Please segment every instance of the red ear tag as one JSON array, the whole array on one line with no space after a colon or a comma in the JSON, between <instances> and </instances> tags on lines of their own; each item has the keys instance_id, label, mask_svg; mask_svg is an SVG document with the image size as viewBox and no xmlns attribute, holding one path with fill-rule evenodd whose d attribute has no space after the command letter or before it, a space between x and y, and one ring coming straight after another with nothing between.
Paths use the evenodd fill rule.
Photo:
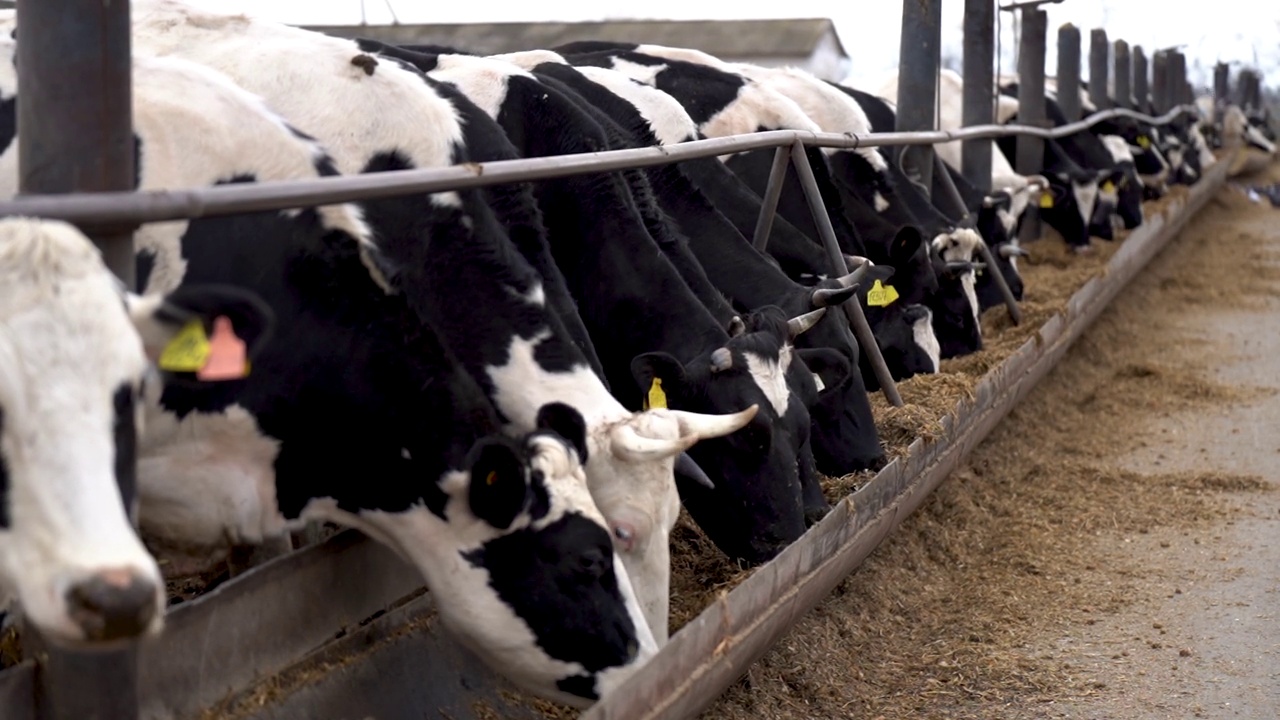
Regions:
<instances>
[{"instance_id":1,"label":"red ear tag","mask_svg":"<svg viewBox=\"0 0 1280 720\"><path fill-rule=\"evenodd\" d=\"M209 352L206 362L196 373L197 379L204 381L215 381L241 379L249 374L245 342L236 336L229 318L219 315L214 321L212 333L209 340Z\"/></svg>"}]
</instances>

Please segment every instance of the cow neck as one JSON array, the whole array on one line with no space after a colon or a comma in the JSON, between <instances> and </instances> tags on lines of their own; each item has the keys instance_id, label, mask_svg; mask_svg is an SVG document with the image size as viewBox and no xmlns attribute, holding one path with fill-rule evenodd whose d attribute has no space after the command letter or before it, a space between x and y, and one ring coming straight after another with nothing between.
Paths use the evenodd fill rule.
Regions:
<instances>
[{"instance_id":1,"label":"cow neck","mask_svg":"<svg viewBox=\"0 0 1280 720\"><path fill-rule=\"evenodd\" d=\"M753 236L762 205L762 200L742 179L715 158L706 158L682 163L681 169L724 215L744 237ZM775 214L765 251L778 261L790 277L826 275L829 262L821 246L807 237L784 217Z\"/></svg>"}]
</instances>

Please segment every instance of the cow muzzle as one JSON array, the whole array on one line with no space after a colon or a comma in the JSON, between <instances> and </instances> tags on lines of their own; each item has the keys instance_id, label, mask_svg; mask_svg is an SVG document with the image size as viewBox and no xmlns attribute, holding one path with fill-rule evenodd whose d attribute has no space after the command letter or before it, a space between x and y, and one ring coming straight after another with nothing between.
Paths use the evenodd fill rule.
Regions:
<instances>
[{"instance_id":1,"label":"cow muzzle","mask_svg":"<svg viewBox=\"0 0 1280 720\"><path fill-rule=\"evenodd\" d=\"M69 588L65 594L68 616L81 630L87 642L102 642L138 636L146 632L161 611L156 584L133 569L112 569L99 572Z\"/></svg>"}]
</instances>

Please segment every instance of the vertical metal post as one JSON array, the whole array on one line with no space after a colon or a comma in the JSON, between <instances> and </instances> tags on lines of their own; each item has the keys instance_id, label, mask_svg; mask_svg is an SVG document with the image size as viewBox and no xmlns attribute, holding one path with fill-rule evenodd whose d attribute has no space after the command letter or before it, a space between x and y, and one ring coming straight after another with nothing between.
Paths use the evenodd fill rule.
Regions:
<instances>
[{"instance_id":1,"label":"vertical metal post","mask_svg":"<svg viewBox=\"0 0 1280 720\"><path fill-rule=\"evenodd\" d=\"M1148 110L1150 99L1149 95L1150 89L1148 61L1142 46L1133 46L1132 51L1133 92L1136 109L1144 112Z\"/></svg>"},{"instance_id":2,"label":"vertical metal post","mask_svg":"<svg viewBox=\"0 0 1280 720\"><path fill-rule=\"evenodd\" d=\"M898 132L935 130L936 99L941 43L941 0L906 0L902 5L902 19L899 56L898 103L895 128ZM909 177L920 185L921 191L928 196L932 184L933 150L931 145L904 146L904 166Z\"/></svg>"},{"instance_id":3,"label":"vertical metal post","mask_svg":"<svg viewBox=\"0 0 1280 720\"><path fill-rule=\"evenodd\" d=\"M1185 56L1180 52L1175 50L1168 53L1168 70L1166 78L1167 86L1165 94L1167 105L1166 111L1182 103L1183 99L1185 80Z\"/></svg>"},{"instance_id":4,"label":"vertical metal post","mask_svg":"<svg viewBox=\"0 0 1280 720\"><path fill-rule=\"evenodd\" d=\"M1109 55L1110 47L1105 29L1098 28L1091 31L1091 40L1089 62L1090 73L1088 87L1090 100L1099 111L1110 109L1110 102L1108 84L1109 70Z\"/></svg>"},{"instance_id":5,"label":"vertical metal post","mask_svg":"<svg viewBox=\"0 0 1280 720\"><path fill-rule=\"evenodd\" d=\"M1123 40L1116 40L1113 45L1114 91L1113 99L1117 107L1131 109L1133 105L1131 85L1131 64L1129 44Z\"/></svg>"},{"instance_id":6,"label":"vertical metal post","mask_svg":"<svg viewBox=\"0 0 1280 720\"><path fill-rule=\"evenodd\" d=\"M818 230L831 267L832 277L840 277L848 273L848 268L840 248L803 144L797 139L791 146L791 161L795 166L805 197ZM860 299L856 295L843 304L843 309L850 322L861 351L866 353L885 398L895 407L903 407L903 402L860 304Z\"/></svg>"},{"instance_id":7,"label":"vertical metal post","mask_svg":"<svg viewBox=\"0 0 1280 720\"><path fill-rule=\"evenodd\" d=\"M25 194L132 190L134 182L134 143L132 129L129 3L98 0L19 0L17 6L22 22L22 41L17 43L17 65L21 99L18 105L20 193ZM85 228L102 251L109 268L132 288L134 276L131 228Z\"/></svg>"},{"instance_id":8,"label":"vertical metal post","mask_svg":"<svg viewBox=\"0 0 1280 720\"><path fill-rule=\"evenodd\" d=\"M1229 87L1230 69L1227 63L1219 62L1215 64L1214 75L1214 91L1215 107L1219 113L1229 104Z\"/></svg>"},{"instance_id":9,"label":"vertical metal post","mask_svg":"<svg viewBox=\"0 0 1280 720\"><path fill-rule=\"evenodd\" d=\"M1155 53L1152 62L1152 75L1151 88L1153 96L1153 104L1156 114L1163 114L1169 110L1170 104L1168 99L1169 77L1169 68L1170 62L1169 51L1161 50Z\"/></svg>"},{"instance_id":10,"label":"vertical metal post","mask_svg":"<svg viewBox=\"0 0 1280 720\"><path fill-rule=\"evenodd\" d=\"M1047 16L1044 11L1034 8L1025 8L1020 11L1022 19L1018 69L1019 75L1018 97L1019 101L1019 121L1024 124L1047 128L1045 104L1045 51ZM1026 135L1017 137L1016 156L1016 171L1023 175L1038 175L1043 170L1044 142L1041 138ZM1038 239L1041 230L1038 207L1032 205L1027 208L1020 228L1020 237L1027 241Z\"/></svg>"},{"instance_id":11,"label":"vertical metal post","mask_svg":"<svg viewBox=\"0 0 1280 720\"><path fill-rule=\"evenodd\" d=\"M993 77L995 0L966 0L965 5L963 49L963 92L962 125L966 127L993 123ZM962 175L976 188L985 193L990 191L992 186L992 154L994 143L990 140L970 140L962 142Z\"/></svg>"},{"instance_id":12,"label":"vertical metal post","mask_svg":"<svg viewBox=\"0 0 1280 720\"><path fill-rule=\"evenodd\" d=\"M1057 92L1058 102L1068 122L1081 120L1080 72L1081 32L1075 25L1068 23L1060 27L1058 33L1058 47Z\"/></svg>"},{"instance_id":13,"label":"vertical metal post","mask_svg":"<svg viewBox=\"0 0 1280 720\"><path fill-rule=\"evenodd\" d=\"M753 237L753 244L761 253L765 251L772 225L776 215L776 210L784 184L786 172L790 157L790 146L782 145L776 149L765 193Z\"/></svg>"},{"instance_id":14,"label":"vertical metal post","mask_svg":"<svg viewBox=\"0 0 1280 720\"><path fill-rule=\"evenodd\" d=\"M134 147L131 110L130 7L128 2L97 0L17 0L17 13L22 19L22 32L17 47L19 154L19 186L21 194L132 190L134 183ZM137 644L106 652L73 652L43 646L42 640L30 625L24 633L39 660L36 708L40 720L119 720L138 716ZM109 268L131 287L135 283L131 228L83 228L98 245Z\"/></svg>"}]
</instances>

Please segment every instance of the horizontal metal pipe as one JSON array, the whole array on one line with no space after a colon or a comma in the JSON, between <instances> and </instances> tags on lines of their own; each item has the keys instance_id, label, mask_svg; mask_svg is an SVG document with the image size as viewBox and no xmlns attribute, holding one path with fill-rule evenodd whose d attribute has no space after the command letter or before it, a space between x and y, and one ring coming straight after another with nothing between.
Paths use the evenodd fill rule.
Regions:
<instances>
[{"instance_id":1,"label":"horizontal metal pipe","mask_svg":"<svg viewBox=\"0 0 1280 720\"><path fill-rule=\"evenodd\" d=\"M453 166L311 179L223 185L205 188L61 195L25 195L0 204L0 217L17 215L59 219L91 227L125 228L142 223L305 207L399 196L405 194L438 192L666 164L687 160L788 145L798 140L805 145L846 149L927 144L999 137L1018 134L1057 139L1088 128L1098 121L1124 116L1160 126L1170 122L1183 112L1194 113L1194 106L1176 107L1158 118L1120 108L1100 112L1087 119L1052 129L1013 125L983 125L951 131L873 133L861 135L776 130L662 146L560 156L462 164Z\"/></svg>"}]
</instances>

